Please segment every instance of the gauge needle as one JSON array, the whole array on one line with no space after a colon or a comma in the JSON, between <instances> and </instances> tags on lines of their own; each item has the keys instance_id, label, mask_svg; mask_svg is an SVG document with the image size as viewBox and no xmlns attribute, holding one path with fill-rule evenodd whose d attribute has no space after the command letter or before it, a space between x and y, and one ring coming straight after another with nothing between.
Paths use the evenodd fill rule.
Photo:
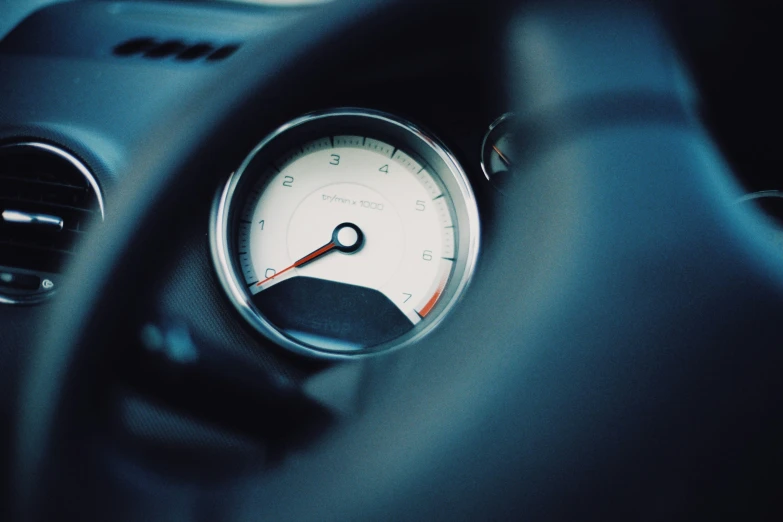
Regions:
<instances>
[{"instance_id":1,"label":"gauge needle","mask_svg":"<svg viewBox=\"0 0 783 522\"><path fill-rule=\"evenodd\" d=\"M301 258L288 267L257 283L256 286L260 286L269 281L295 268L300 267L317 259L332 251L336 250L347 254L351 254L357 252L363 244L364 235L360 229L355 225L351 223L342 223L335 228L332 234L332 238L330 242Z\"/></svg>"},{"instance_id":2,"label":"gauge needle","mask_svg":"<svg viewBox=\"0 0 783 522\"><path fill-rule=\"evenodd\" d=\"M509 158L496 146L498 145L493 145L492 147L493 149L498 155L502 161L507 167L511 167L511 162Z\"/></svg>"},{"instance_id":3,"label":"gauge needle","mask_svg":"<svg viewBox=\"0 0 783 522\"><path fill-rule=\"evenodd\" d=\"M300 267L333 250L337 246L332 242L330 242L313 252L305 256L286 268L257 283L256 286L260 286L269 281L289 271L294 268Z\"/></svg>"}]
</instances>

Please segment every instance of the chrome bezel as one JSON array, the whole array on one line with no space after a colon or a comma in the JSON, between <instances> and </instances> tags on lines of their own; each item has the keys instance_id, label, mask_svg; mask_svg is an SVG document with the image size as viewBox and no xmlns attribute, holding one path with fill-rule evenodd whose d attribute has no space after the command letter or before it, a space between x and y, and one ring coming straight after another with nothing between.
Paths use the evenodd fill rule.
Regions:
<instances>
[{"instance_id":1,"label":"chrome bezel","mask_svg":"<svg viewBox=\"0 0 783 522\"><path fill-rule=\"evenodd\" d=\"M104 202L103 195L97 180L84 163L67 151L59 147L42 142L32 141L17 142L8 143L0 145L0 149L5 149L19 147L28 147L42 150L55 155L65 160L78 170L87 181L95 194L99 205L101 218L102 222L105 218ZM57 293L57 289L42 292L23 298L0 294L0 304L25 305L37 304L48 299Z\"/></svg>"},{"instance_id":2,"label":"chrome bezel","mask_svg":"<svg viewBox=\"0 0 783 522\"><path fill-rule=\"evenodd\" d=\"M783 191L773 190L764 190L747 194L741 197L736 202L741 203L758 199L769 198L776 198L783 199Z\"/></svg>"},{"instance_id":3,"label":"chrome bezel","mask_svg":"<svg viewBox=\"0 0 783 522\"><path fill-rule=\"evenodd\" d=\"M210 244L213 260L220 283L233 306L252 327L271 341L293 352L313 357L332 359L354 359L402 348L418 342L440 324L452 310L471 280L479 251L480 230L477 204L466 174L453 155L442 143L413 124L383 112L366 109L345 108L310 113L289 122L273 131L255 147L216 195L210 218ZM244 198L247 194L237 194L237 188L250 165L263 150L286 134L312 126L328 129L330 121L354 120L367 128L371 135L373 128L386 127L386 131L407 135L415 147L410 147L415 153L422 149L431 152L448 172L433 171L450 193L458 226L456 241L457 251L455 265L444 296L425 320L400 338L359 351L338 351L309 346L282 333L256 309L232 258L232 214L245 200L235 201L236 197ZM321 135L331 135L326 129Z\"/></svg>"}]
</instances>

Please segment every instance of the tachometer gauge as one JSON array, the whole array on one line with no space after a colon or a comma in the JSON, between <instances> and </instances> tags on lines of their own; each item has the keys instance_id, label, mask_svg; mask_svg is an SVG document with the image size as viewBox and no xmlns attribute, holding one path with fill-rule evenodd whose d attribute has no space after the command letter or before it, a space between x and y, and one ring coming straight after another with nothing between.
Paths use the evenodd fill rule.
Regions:
<instances>
[{"instance_id":1,"label":"tachometer gauge","mask_svg":"<svg viewBox=\"0 0 783 522\"><path fill-rule=\"evenodd\" d=\"M412 343L434 328L451 308L468 283L477 257L479 234L477 207L465 174L454 158L439 142L405 121L375 111L347 109L308 114L279 128L258 145L229 180L216 201L211 228L213 256L221 282L234 305L255 329L279 344L300 353L329 357L347 357L379 352Z\"/></svg>"}]
</instances>

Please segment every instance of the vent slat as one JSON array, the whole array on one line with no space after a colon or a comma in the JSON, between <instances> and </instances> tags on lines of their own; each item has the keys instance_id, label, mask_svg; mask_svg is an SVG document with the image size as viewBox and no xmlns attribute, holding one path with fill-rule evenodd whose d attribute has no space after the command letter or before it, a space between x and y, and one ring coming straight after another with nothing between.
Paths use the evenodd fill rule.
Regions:
<instances>
[{"instance_id":1,"label":"vent slat","mask_svg":"<svg viewBox=\"0 0 783 522\"><path fill-rule=\"evenodd\" d=\"M17 206L20 202L24 207L33 207L37 211L50 214L57 214L58 212L73 212L85 215L94 215L98 210L91 208L85 208L42 200L27 199L19 198L15 199L7 198L2 198L0 201L0 207L5 208L11 208ZM27 210L27 208L22 209Z\"/></svg>"},{"instance_id":2,"label":"vent slat","mask_svg":"<svg viewBox=\"0 0 783 522\"><path fill-rule=\"evenodd\" d=\"M50 181L44 181L33 178L26 178L19 175L8 175L0 171L0 185L7 183L16 183L51 186L66 189L70 189L88 191L90 187L87 184L77 185L66 183L61 183Z\"/></svg>"},{"instance_id":3,"label":"vent slat","mask_svg":"<svg viewBox=\"0 0 783 522\"><path fill-rule=\"evenodd\" d=\"M34 231L20 227L8 227L4 226L0 231L0 244L31 245L37 248L52 248L58 250L71 251L74 244L82 232L71 229L65 229L57 231Z\"/></svg>"},{"instance_id":4,"label":"vent slat","mask_svg":"<svg viewBox=\"0 0 783 522\"><path fill-rule=\"evenodd\" d=\"M37 244L25 241L21 242L3 239L5 240L0 240L0 248L16 248L33 250L45 253L66 254L71 255L75 252L71 249L57 248L57 246L44 244Z\"/></svg>"}]
</instances>

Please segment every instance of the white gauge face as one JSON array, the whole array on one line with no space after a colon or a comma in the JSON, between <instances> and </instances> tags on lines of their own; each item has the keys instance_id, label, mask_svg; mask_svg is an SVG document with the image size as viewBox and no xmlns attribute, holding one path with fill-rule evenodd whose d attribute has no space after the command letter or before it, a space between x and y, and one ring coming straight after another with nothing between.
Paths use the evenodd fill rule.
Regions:
<instances>
[{"instance_id":1,"label":"white gauge face","mask_svg":"<svg viewBox=\"0 0 783 522\"><path fill-rule=\"evenodd\" d=\"M270 178L261 180L244 210L239 235L240 262L245 280L254 295L290 278L304 276L378 290L400 309L412 324L416 324L432 310L448 281L454 260L454 222L444 190L423 165L388 143L361 136L335 136L307 143L272 172ZM334 249L299 267L293 265L330 243L335 229L344 222L356 225L363 235L362 245L357 252L345 253ZM356 234L351 228L343 227L340 232Z\"/></svg>"},{"instance_id":2,"label":"white gauge face","mask_svg":"<svg viewBox=\"0 0 783 522\"><path fill-rule=\"evenodd\" d=\"M379 113L335 111L284 128L254 151L223 192L217 212L224 220L216 224L219 241L216 258L219 273L235 303L252 324L269 337L296 351L330 356L368 353L397 346L417 339L437 322L460 294L468 280L476 254L478 229L475 204L463 174L454 160L431 139L424 138L415 129ZM334 116L338 125L329 126Z\"/></svg>"}]
</instances>

